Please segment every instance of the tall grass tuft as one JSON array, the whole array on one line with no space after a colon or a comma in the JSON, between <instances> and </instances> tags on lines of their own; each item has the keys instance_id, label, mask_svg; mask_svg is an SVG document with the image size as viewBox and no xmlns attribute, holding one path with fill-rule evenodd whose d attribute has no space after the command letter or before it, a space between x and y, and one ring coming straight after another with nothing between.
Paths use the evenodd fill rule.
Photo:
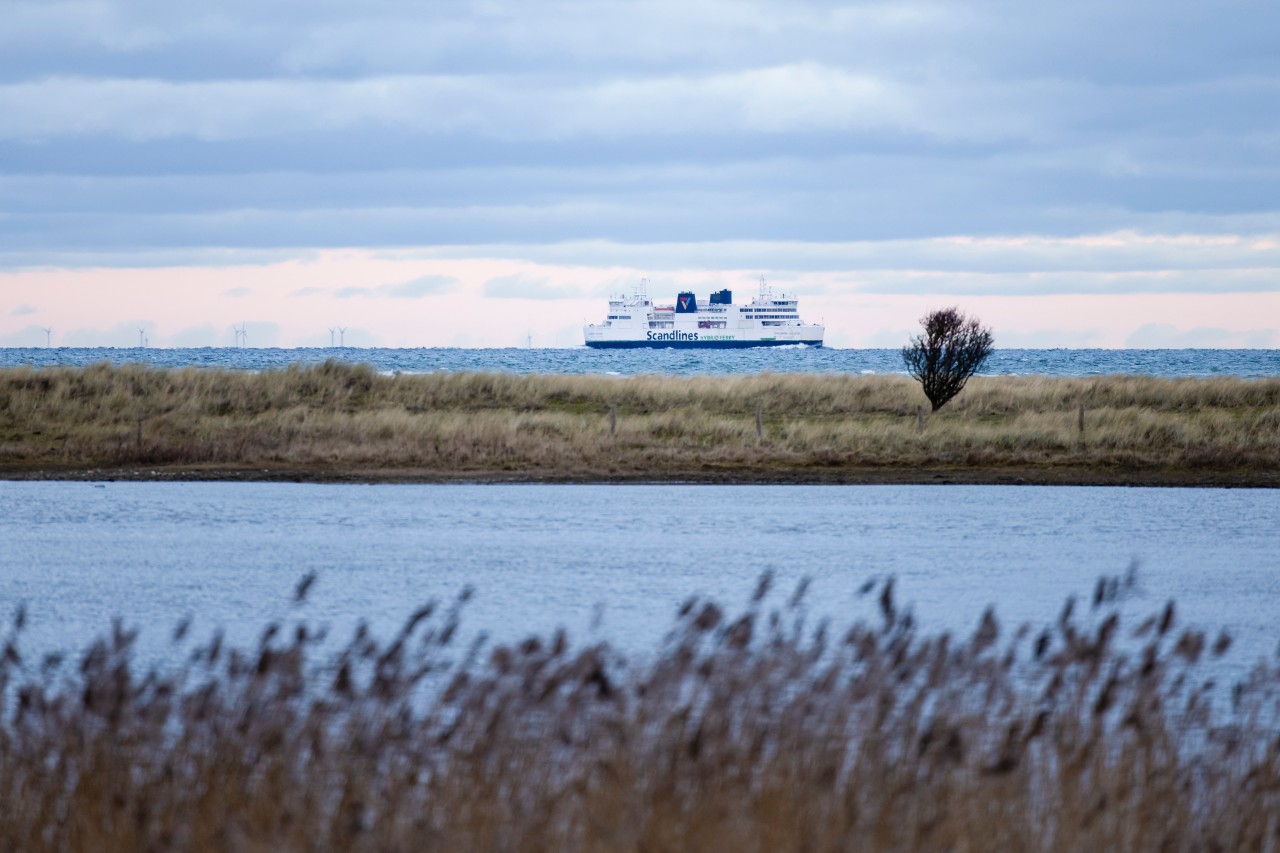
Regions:
<instances>
[{"instance_id":1,"label":"tall grass tuft","mask_svg":"<svg viewBox=\"0 0 1280 853\"><path fill-rule=\"evenodd\" d=\"M734 613L707 599L686 602L665 642L630 662L606 644L576 644L560 632L498 647L458 649L459 608L427 605L384 641L361 629L338 651L321 655L316 632L305 624L267 626L252 647L191 641L185 624L175 630L171 660L143 670L133 654L134 633L120 625L67 662L25 660L20 616L0 648L0 849L11 850L609 850L1265 850L1280 845L1280 738L1276 735L1280 665L1266 661L1218 704L1195 675L1198 661L1224 652L1230 640L1179 626L1173 604L1134 626L1109 609L1118 582L1102 581L1091 611L1070 602L1054 625L1008 631L988 611L967 637L928 632L894 602L892 583L878 585L879 616L845 625L807 625L801 589L786 606L774 607L766 578L748 607Z\"/></svg>"}]
</instances>

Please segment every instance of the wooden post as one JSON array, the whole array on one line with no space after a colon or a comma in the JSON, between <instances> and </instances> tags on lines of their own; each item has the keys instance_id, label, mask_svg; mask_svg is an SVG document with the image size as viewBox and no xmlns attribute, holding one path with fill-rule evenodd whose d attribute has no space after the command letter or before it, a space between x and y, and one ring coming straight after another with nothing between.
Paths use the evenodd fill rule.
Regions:
<instances>
[{"instance_id":1,"label":"wooden post","mask_svg":"<svg viewBox=\"0 0 1280 853\"><path fill-rule=\"evenodd\" d=\"M1080 434L1083 435L1085 428L1085 407L1083 403L1080 403L1078 411L1078 429Z\"/></svg>"},{"instance_id":2,"label":"wooden post","mask_svg":"<svg viewBox=\"0 0 1280 853\"><path fill-rule=\"evenodd\" d=\"M617 416L617 408L616 404L610 404L610 434L612 435L616 434Z\"/></svg>"},{"instance_id":3,"label":"wooden post","mask_svg":"<svg viewBox=\"0 0 1280 853\"><path fill-rule=\"evenodd\" d=\"M137 416L136 448L137 455L140 461L142 455L142 427L144 418L141 416Z\"/></svg>"},{"instance_id":4,"label":"wooden post","mask_svg":"<svg viewBox=\"0 0 1280 853\"><path fill-rule=\"evenodd\" d=\"M917 430L918 434L922 434L924 430L924 414L922 405L917 405Z\"/></svg>"},{"instance_id":5,"label":"wooden post","mask_svg":"<svg viewBox=\"0 0 1280 853\"><path fill-rule=\"evenodd\" d=\"M758 440L763 440L762 404L758 403L756 409L756 428Z\"/></svg>"}]
</instances>

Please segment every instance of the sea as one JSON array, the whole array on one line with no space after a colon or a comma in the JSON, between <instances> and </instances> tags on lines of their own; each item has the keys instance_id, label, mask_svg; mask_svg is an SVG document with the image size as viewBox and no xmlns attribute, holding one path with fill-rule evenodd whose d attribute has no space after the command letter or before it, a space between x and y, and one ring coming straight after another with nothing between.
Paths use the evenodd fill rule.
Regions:
<instances>
[{"instance_id":1,"label":"sea","mask_svg":"<svg viewBox=\"0 0 1280 853\"><path fill-rule=\"evenodd\" d=\"M1214 665L1224 681L1243 677L1253 663L1280 653L1280 490L1022 486L550 485L525 484L371 485L163 482L0 482L0 638L20 606L28 616L19 643L28 662L52 652L81 651L116 620L139 629L138 655L150 661L174 660L168 638L180 620L194 618L193 638L222 630L234 642L250 643L271 621L306 621L345 641L361 621L388 637L416 607L432 599L446 603L471 590L462 620L468 637L493 645L564 628L576 642L604 641L635 659L659 652L681 603L693 597L715 600L731 612L744 607L762 575L774 577L774 607L805 581L808 625L876 619L874 596L859 595L867 581L893 579L900 606L911 609L922 632L967 634L991 606L1008 632L1019 624L1046 625L1073 596L1084 619L1097 618L1088 603L1100 577L1132 578L1118 604L1131 626L1174 600L1181 624L1233 636L1232 650ZM896 373L902 369L896 350L782 349L706 353L671 350L602 352L580 349L37 349L0 349L0 366L112 363L259 370L334 360L369 363L382 372L484 371L671 375L813 372ZM1267 377L1280 375L1280 350L1002 350L991 360L986 373L1080 376L1107 374ZM294 585L311 572L317 579L304 605L293 602Z\"/></svg>"},{"instance_id":2,"label":"sea","mask_svg":"<svg viewBox=\"0 0 1280 853\"><path fill-rule=\"evenodd\" d=\"M0 367L139 363L159 367L193 367L250 370L282 369L297 364L318 364L330 359L369 364L383 372L484 371L561 374L670 375L785 373L903 373L903 363L898 349L853 349L797 347L697 351L685 349L594 350L585 347L536 349L386 348L63 348L0 348ZM989 375L1025 375L1088 376L1108 374L1142 374L1162 376L1224 376L1263 377L1280 375L1280 349L998 349L982 370Z\"/></svg>"}]
</instances>

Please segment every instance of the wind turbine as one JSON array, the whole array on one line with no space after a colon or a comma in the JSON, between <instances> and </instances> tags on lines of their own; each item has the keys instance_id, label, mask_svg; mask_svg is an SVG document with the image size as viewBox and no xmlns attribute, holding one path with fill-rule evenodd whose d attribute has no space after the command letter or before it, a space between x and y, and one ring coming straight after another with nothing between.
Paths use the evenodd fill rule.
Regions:
<instances>
[{"instance_id":1,"label":"wind turbine","mask_svg":"<svg viewBox=\"0 0 1280 853\"><path fill-rule=\"evenodd\" d=\"M146 344L145 331L145 327L139 327L139 348L145 348Z\"/></svg>"},{"instance_id":2,"label":"wind turbine","mask_svg":"<svg viewBox=\"0 0 1280 853\"><path fill-rule=\"evenodd\" d=\"M345 347L345 335L346 327L339 327L338 331L340 335L340 346Z\"/></svg>"},{"instance_id":3,"label":"wind turbine","mask_svg":"<svg viewBox=\"0 0 1280 853\"><path fill-rule=\"evenodd\" d=\"M49 347L51 346L51 327L43 327L43 329L46 333L46 346Z\"/></svg>"},{"instance_id":4,"label":"wind turbine","mask_svg":"<svg viewBox=\"0 0 1280 853\"><path fill-rule=\"evenodd\" d=\"M333 348L335 344L335 328L329 328L328 330L330 334L330 348Z\"/></svg>"}]
</instances>

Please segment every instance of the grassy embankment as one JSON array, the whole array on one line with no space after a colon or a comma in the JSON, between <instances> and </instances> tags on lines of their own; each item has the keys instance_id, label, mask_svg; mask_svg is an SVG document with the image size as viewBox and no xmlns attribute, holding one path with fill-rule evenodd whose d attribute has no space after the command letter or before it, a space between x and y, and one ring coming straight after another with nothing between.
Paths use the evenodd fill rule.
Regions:
<instances>
[{"instance_id":1,"label":"grassy embankment","mask_svg":"<svg viewBox=\"0 0 1280 853\"><path fill-rule=\"evenodd\" d=\"M942 411L917 421L924 398L915 382L898 376L778 375L685 378L464 374L381 376L366 366L332 364L262 373L148 369L141 366L0 370L0 476L174 476L306 478L783 481L840 482L893 481L1206 483L1280 485L1280 379L1168 379L1121 376L1094 378L978 377Z\"/></svg>"},{"instance_id":2,"label":"grassy embankment","mask_svg":"<svg viewBox=\"0 0 1280 853\"><path fill-rule=\"evenodd\" d=\"M1209 702L1194 662L1223 652L1230 640L1178 627L1172 605L1139 625L1121 625L1107 604L1124 584L1101 583L1094 611L1077 607L1043 630L1004 633L988 613L969 638L926 634L894 606L890 587L880 587L881 617L829 629L804 627L802 607L767 613L760 598L735 617L704 601L687 604L670 638L642 663L627 665L606 646L576 646L557 634L472 656L451 648L457 622L452 610L422 611L385 643L360 634L332 657L315 653L315 632L304 625L268 627L258 645L233 650L218 640L194 642L177 629L169 667L139 672L123 629L64 662L22 660L20 630L0 641L0 849L29 851L272 850L878 851L883 850L1270 850L1280 844L1280 742L1276 727L1280 663L1261 663L1243 684Z\"/></svg>"}]
</instances>

